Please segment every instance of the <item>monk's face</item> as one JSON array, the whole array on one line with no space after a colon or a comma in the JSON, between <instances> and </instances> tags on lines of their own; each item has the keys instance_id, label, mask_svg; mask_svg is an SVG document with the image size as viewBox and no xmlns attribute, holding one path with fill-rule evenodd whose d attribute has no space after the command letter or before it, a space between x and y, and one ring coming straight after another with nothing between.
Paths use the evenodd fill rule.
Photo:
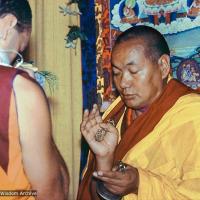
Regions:
<instances>
[{"instance_id":1,"label":"monk's face","mask_svg":"<svg viewBox=\"0 0 200 200\"><path fill-rule=\"evenodd\" d=\"M112 60L111 58L114 80L114 82L118 91L120 94L122 99L127 106L134 109L141 109L147 106L157 99L162 92L163 88L163 76L161 72L160 65L152 62L145 54L145 48L147 48L142 40L134 39L126 41L124 41L118 44L113 48L112 55Z\"/></svg>"}]
</instances>

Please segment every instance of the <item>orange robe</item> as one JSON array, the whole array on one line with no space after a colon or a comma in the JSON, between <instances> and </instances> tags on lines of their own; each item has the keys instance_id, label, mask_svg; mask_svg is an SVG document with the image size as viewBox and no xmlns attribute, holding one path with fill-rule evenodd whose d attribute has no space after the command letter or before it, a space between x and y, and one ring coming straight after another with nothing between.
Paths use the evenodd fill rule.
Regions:
<instances>
[{"instance_id":1,"label":"orange robe","mask_svg":"<svg viewBox=\"0 0 200 200\"><path fill-rule=\"evenodd\" d=\"M1 107L0 114L0 158L1 156L0 163L0 200L35 200L34 196L2 196L3 194L1 191L5 190L9 192L9 191L20 190L30 190L31 186L25 173L22 161L22 154L19 137L19 129L17 117L17 112L14 92L13 87L13 80L17 74L25 74L21 70L17 70L13 68L11 68L0 66L0 109Z\"/></svg>"},{"instance_id":2,"label":"orange robe","mask_svg":"<svg viewBox=\"0 0 200 200\"><path fill-rule=\"evenodd\" d=\"M123 120L125 125L125 129L122 122L121 131L121 139L116 149L115 154L115 161L122 160L128 151L150 133L169 109L175 104L180 97L191 93L196 92L195 91L187 87L175 80L171 80L167 85L162 94L148 109L145 113L140 116L133 121L132 121L130 125L126 125L125 122L128 120ZM92 175L92 173L95 169L95 161L94 156L90 151L88 162L84 176L82 181L80 185L77 199L80 200L92 200L90 192L90 186ZM126 113L124 114L125 107L122 101L119 101L115 108L105 117L104 121L111 119L115 121L115 125L120 119L120 115L121 117L123 113L126 119Z\"/></svg>"}]
</instances>

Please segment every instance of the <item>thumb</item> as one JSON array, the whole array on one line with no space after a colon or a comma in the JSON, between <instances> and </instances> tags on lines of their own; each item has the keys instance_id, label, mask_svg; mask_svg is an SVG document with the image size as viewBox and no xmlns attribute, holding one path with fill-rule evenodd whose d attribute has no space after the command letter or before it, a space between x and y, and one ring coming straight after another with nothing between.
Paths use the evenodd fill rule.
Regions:
<instances>
[{"instance_id":1,"label":"thumb","mask_svg":"<svg viewBox=\"0 0 200 200\"><path fill-rule=\"evenodd\" d=\"M113 172L117 171L118 167L115 165L112 169Z\"/></svg>"}]
</instances>

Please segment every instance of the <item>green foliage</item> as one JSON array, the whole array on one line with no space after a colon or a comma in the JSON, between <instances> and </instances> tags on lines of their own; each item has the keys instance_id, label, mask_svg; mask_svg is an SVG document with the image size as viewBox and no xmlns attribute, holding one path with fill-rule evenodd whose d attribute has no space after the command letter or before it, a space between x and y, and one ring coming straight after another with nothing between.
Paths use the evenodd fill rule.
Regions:
<instances>
[{"instance_id":1,"label":"green foliage","mask_svg":"<svg viewBox=\"0 0 200 200\"><path fill-rule=\"evenodd\" d=\"M67 5L76 4L77 4L80 11L81 11L84 6L84 3L80 0L73 0L69 1Z\"/></svg>"},{"instance_id":2,"label":"green foliage","mask_svg":"<svg viewBox=\"0 0 200 200\"><path fill-rule=\"evenodd\" d=\"M86 40L87 40L87 36L82 32L81 33L80 27L76 26L69 26L70 29L65 38L66 42L66 46L64 47L69 48L75 48L76 46L76 41L78 38L83 41Z\"/></svg>"},{"instance_id":3,"label":"green foliage","mask_svg":"<svg viewBox=\"0 0 200 200\"><path fill-rule=\"evenodd\" d=\"M67 5L65 6L59 6L60 12L61 13L65 16L67 15L71 15L76 16L81 14L79 11L71 10L69 6Z\"/></svg>"},{"instance_id":4,"label":"green foliage","mask_svg":"<svg viewBox=\"0 0 200 200\"><path fill-rule=\"evenodd\" d=\"M47 71L39 71L36 73L42 76L40 77L44 77L43 78L48 85L49 89L51 93L52 95L53 93L57 87L57 81L58 83L57 76L51 72Z\"/></svg>"},{"instance_id":5,"label":"green foliage","mask_svg":"<svg viewBox=\"0 0 200 200\"><path fill-rule=\"evenodd\" d=\"M87 36L82 32L79 26L75 25L68 26L69 28L69 30L65 37L66 44L65 45L66 48L71 48L76 49L77 40L80 39L82 41L87 40ZM81 15L80 9L84 6L81 0L71 0L64 6L59 6L60 12L61 13L65 16L68 15L74 16L78 16ZM77 4L79 10L78 11L74 10L71 10L70 5L73 4Z\"/></svg>"}]
</instances>

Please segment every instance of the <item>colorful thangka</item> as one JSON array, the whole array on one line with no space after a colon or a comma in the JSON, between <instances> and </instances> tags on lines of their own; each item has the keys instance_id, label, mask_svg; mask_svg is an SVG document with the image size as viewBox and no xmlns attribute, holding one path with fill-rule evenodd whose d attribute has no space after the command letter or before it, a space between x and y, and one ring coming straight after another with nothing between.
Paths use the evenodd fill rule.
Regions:
<instances>
[{"instance_id":1,"label":"colorful thangka","mask_svg":"<svg viewBox=\"0 0 200 200\"><path fill-rule=\"evenodd\" d=\"M99 102L103 112L115 97L116 92L112 82L112 76L110 62L111 49L118 34L133 26L141 25L141 24L153 27L162 33L166 39L170 47L171 54L172 72L173 77L178 79L185 84L194 89L200 87L200 11L200 0L112 0L108 1L96 1L96 6L101 7L101 12L96 12L96 18L99 19L99 15L101 15L97 28L102 33L97 35L97 67L97 92L100 100ZM102 43L98 43L101 39Z\"/></svg>"}]
</instances>

